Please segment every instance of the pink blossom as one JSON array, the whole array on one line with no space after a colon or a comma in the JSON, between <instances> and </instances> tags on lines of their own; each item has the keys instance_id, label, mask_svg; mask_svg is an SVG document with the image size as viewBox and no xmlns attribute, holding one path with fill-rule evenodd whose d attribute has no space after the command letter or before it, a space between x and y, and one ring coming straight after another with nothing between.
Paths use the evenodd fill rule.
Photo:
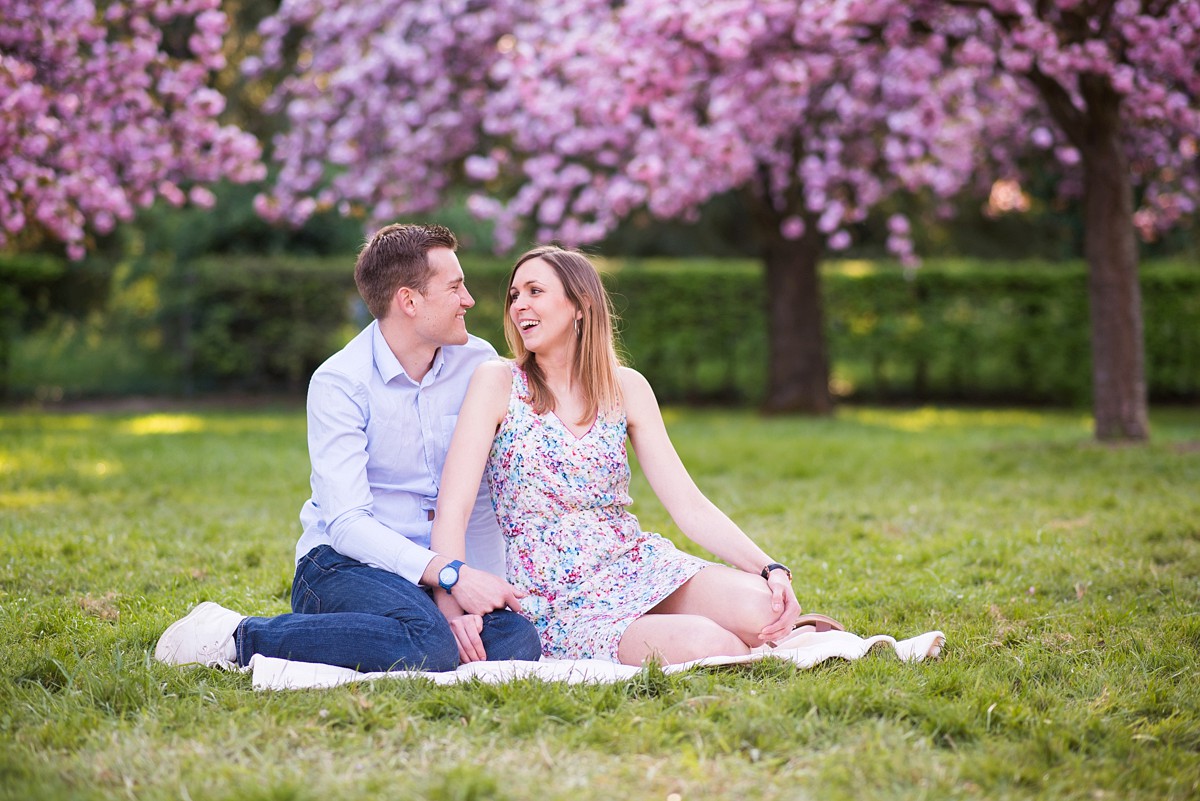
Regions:
<instances>
[{"instance_id":1,"label":"pink blossom","mask_svg":"<svg viewBox=\"0 0 1200 801\"><path fill-rule=\"evenodd\" d=\"M493 180L498 176L500 171L499 164L493 159L476 155L471 155L464 161L464 171L469 178L482 182Z\"/></svg>"},{"instance_id":2,"label":"pink blossom","mask_svg":"<svg viewBox=\"0 0 1200 801\"><path fill-rule=\"evenodd\" d=\"M106 4L101 14L91 0L0 0L0 189L0 248L9 243L8 236L33 226L64 243L71 258L83 257L89 229L104 233L159 197L172 203L203 202L212 195L197 184L223 179L256 181L265 174L258 143L250 135L216 121L225 99L207 86L211 69L218 67L226 19L215 0L184 0L171 4L143 0ZM169 53L162 40L161 27L194 24L195 60ZM193 187L186 196L180 186Z\"/></svg>"},{"instance_id":3,"label":"pink blossom","mask_svg":"<svg viewBox=\"0 0 1200 801\"><path fill-rule=\"evenodd\" d=\"M785 239L794 240L798 240L803 236L805 229L805 224L802 218L793 214L783 220L780 227L781 233Z\"/></svg>"},{"instance_id":4,"label":"pink blossom","mask_svg":"<svg viewBox=\"0 0 1200 801\"><path fill-rule=\"evenodd\" d=\"M1127 141L1136 180L1151 199L1188 194L1186 153L1195 151L1200 83L1191 53L1200 52L1200 0L1144 6L1133 0L1120 0L1111 25L1069 29L1068 15L1091 14L1088 4L993 0L961 5L915 0L900 17L886 0L841 0L825 3L725 0L706 3L576 0L550 5L508 0L287 0L261 26L264 48L250 70L280 66L286 39L308 55L270 101L289 121L274 150L279 169L269 209L287 208L293 220L304 211L301 198L333 196L376 215L422 211L438 206L456 173L489 188L512 187L489 202L471 201L474 212L494 221L498 243L513 242L533 220L543 232L567 239L599 238L634 211L688 220L710 197L736 189L754 193L771 212L780 235L796 234L798 221L812 215L830 246L846 242L846 227L898 192L927 192L940 199L1027 170L1030 155L1048 151L1066 194L1079 188L1080 152L1047 113L1028 78L1033 71L1061 84L1067 102L1082 109L1081 75L1108 82L1120 94ZM889 220L890 246L902 259L911 254L910 232ZM1185 204L1154 199L1156 225ZM324 167L332 153L346 169L333 177Z\"/></svg>"},{"instance_id":5,"label":"pink blossom","mask_svg":"<svg viewBox=\"0 0 1200 801\"><path fill-rule=\"evenodd\" d=\"M199 186L194 186L189 190L188 195L189 201L194 205L203 209L208 209L213 207L216 202L216 197L207 187Z\"/></svg>"},{"instance_id":6,"label":"pink blossom","mask_svg":"<svg viewBox=\"0 0 1200 801\"><path fill-rule=\"evenodd\" d=\"M168 201L171 205L178 206L182 206L186 200L184 193L173 183L169 181L161 181L157 189L158 194Z\"/></svg>"},{"instance_id":7,"label":"pink blossom","mask_svg":"<svg viewBox=\"0 0 1200 801\"><path fill-rule=\"evenodd\" d=\"M910 230L910 225L908 219L904 215L898 214L889 215L888 222L888 230L893 234L899 236L905 236L909 234Z\"/></svg>"}]
</instances>

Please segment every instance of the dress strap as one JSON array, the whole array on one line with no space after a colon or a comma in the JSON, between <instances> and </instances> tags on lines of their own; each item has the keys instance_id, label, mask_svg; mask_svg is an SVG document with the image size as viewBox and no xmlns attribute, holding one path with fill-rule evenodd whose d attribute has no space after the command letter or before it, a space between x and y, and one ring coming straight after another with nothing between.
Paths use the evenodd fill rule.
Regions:
<instances>
[{"instance_id":1,"label":"dress strap","mask_svg":"<svg viewBox=\"0 0 1200 801\"><path fill-rule=\"evenodd\" d=\"M528 379L524 370L514 360L510 362L510 367L512 375L512 398L527 401L529 394Z\"/></svg>"}]
</instances>

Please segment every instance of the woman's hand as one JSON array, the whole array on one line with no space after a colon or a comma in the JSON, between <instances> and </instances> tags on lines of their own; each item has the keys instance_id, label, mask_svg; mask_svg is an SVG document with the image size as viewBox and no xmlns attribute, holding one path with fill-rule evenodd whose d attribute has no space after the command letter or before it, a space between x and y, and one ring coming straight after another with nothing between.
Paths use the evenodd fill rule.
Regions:
<instances>
[{"instance_id":1,"label":"woman's hand","mask_svg":"<svg viewBox=\"0 0 1200 801\"><path fill-rule=\"evenodd\" d=\"M454 599L464 611L477 615L507 608L517 612L521 612L520 599L529 595L526 590L513 586L501 578L490 573L463 565L459 571L459 579L451 591ZM434 592L445 594L439 589Z\"/></svg>"},{"instance_id":2,"label":"woman's hand","mask_svg":"<svg viewBox=\"0 0 1200 801\"><path fill-rule=\"evenodd\" d=\"M766 581L772 597L772 610L777 613L775 619L762 629L759 637L765 642L774 642L782 639L791 633L802 610L787 573L782 570L771 570Z\"/></svg>"}]
</instances>

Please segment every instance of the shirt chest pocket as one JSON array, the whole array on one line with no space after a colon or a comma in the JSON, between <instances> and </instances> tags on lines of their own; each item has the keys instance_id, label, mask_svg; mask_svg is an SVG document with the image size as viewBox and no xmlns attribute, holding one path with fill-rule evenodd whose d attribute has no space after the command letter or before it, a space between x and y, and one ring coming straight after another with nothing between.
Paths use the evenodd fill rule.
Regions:
<instances>
[{"instance_id":1,"label":"shirt chest pocket","mask_svg":"<svg viewBox=\"0 0 1200 801\"><path fill-rule=\"evenodd\" d=\"M407 415L376 415L369 420L366 429L368 440L373 444L404 453L415 453L421 450L424 439L419 420Z\"/></svg>"},{"instance_id":2,"label":"shirt chest pocket","mask_svg":"<svg viewBox=\"0 0 1200 801\"><path fill-rule=\"evenodd\" d=\"M440 433L436 428L427 436L423 434L419 419L412 416L376 414L367 423L368 458L367 469L372 484L399 487L411 487L422 486L437 480L441 465L430 465L426 452L441 450ZM429 444L426 439L433 439Z\"/></svg>"}]
</instances>

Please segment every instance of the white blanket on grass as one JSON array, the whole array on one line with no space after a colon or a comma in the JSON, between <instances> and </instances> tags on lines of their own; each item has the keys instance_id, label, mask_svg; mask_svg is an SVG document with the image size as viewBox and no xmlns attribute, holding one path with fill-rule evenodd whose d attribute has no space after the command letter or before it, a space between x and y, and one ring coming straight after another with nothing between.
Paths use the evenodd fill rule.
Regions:
<instances>
[{"instance_id":1,"label":"white blanket on grass","mask_svg":"<svg viewBox=\"0 0 1200 801\"><path fill-rule=\"evenodd\" d=\"M442 685L473 680L496 683L525 678L572 683L609 683L631 678L643 669L601 660L563 660L475 662L463 665L454 671L436 672L405 670L366 673L326 664L308 663L255 655L248 666L255 690L275 690L335 687L346 683L384 678L423 678ZM791 637L781 649L758 649L745 656L711 657L663 667L665 673L681 672L695 667L744 664L770 657L787 660L802 668L810 668L831 658L858 659L880 643L890 644L901 661L917 662L938 656L945 640L941 631L932 631L912 638L898 641L889 635L877 635L865 638L846 632L830 631Z\"/></svg>"}]
</instances>

